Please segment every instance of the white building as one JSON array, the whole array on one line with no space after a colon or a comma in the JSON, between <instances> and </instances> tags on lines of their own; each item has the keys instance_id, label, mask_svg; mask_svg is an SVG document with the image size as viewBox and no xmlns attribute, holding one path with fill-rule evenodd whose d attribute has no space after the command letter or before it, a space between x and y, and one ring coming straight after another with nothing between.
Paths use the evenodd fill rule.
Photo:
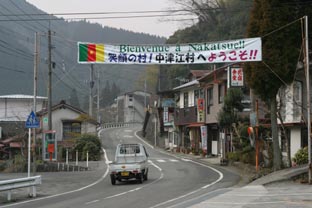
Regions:
<instances>
[{"instance_id":1,"label":"white building","mask_svg":"<svg viewBox=\"0 0 312 208\"><path fill-rule=\"evenodd\" d=\"M28 116L33 109L34 105L33 103L34 101L34 96L32 95L12 94L14 95L4 95L0 96L0 121L26 121ZM39 111L43 109L47 101L47 97L36 96L36 101L36 111Z\"/></svg>"}]
</instances>

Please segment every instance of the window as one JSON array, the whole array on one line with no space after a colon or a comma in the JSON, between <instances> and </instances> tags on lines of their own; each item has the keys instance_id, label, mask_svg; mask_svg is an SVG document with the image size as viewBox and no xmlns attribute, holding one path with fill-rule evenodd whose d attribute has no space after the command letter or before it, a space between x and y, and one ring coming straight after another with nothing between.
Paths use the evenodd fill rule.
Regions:
<instances>
[{"instance_id":1,"label":"window","mask_svg":"<svg viewBox=\"0 0 312 208\"><path fill-rule=\"evenodd\" d=\"M208 90L207 88L207 113L210 114L210 108L213 104L213 88L209 88Z\"/></svg>"},{"instance_id":2,"label":"window","mask_svg":"<svg viewBox=\"0 0 312 208\"><path fill-rule=\"evenodd\" d=\"M125 144L121 146L120 149L120 154L139 154L140 152L140 147L138 145L134 144Z\"/></svg>"},{"instance_id":3,"label":"window","mask_svg":"<svg viewBox=\"0 0 312 208\"><path fill-rule=\"evenodd\" d=\"M295 81L293 85L294 101L298 103L301 103L302 101L302 83L299 81Z\"/></svg>"},{"instance_id":4,"label":"window","mask_svg":"<svg viewBox=\"0 0 312 208\"><path fill-rule=\"evenodd\" d=\"M63 139L71 139L77 136L77 134L80 135L81 133L81 123L79 122L66 121L68 122L63 122Z\"/></svg>"},{"instance_id":5,"label":"window","mask_svg":"<svg viewBox=\"0 0 312 208\"><path fill-rule=\"evenodd\" d=\"M199 91L199 96L200 98L204 98L204 91L205 90L201 89Z\"/></svg>"},{"instance_id":6,"label":"window","mask_svg":"<svg viewBox=\"0 0 312 208\"><path fill-rule=\"evenodd\" d=\"M189 92L185 92L184 95L184 108L187 108L189 106L188 93Z\"/></svg>"},{"instance_id":7,"label":"window","mask_svg":"<svg viewBox=\"0 0 312 208\"><path fill-rule=\"evenodd\" d=\"M194 90L194 98L195 106L199 105L197 103L198 98L204 98L204 90L202 89L197 89L199 90Z\"/></svg>"},{"instance_id":8,"label":"window","mask_svg":"<svg viewBox=\"0 0 312 208\"><path fill-rule=\"evenodd\" d=\"M194 99L195 105L193 106L197 106L197 101L199 97L199 90L194 90Z\"/></svg>"}]
</instances>

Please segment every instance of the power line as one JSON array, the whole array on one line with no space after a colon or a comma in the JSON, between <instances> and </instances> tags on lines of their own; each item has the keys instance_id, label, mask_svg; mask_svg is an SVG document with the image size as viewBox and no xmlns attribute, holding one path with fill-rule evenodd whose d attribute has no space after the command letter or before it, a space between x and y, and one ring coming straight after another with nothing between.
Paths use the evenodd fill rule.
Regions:
<instances>
[{"instance_id":1,"label":"power line","mask_svg":"<svg viewBox=\"0 0 312 208\"><path fill-rule=\"evenodd\" d=\"M53 21L72 20L84 20L89 19L87 20L104 19L116 19L135 18L144 18L163 17L178 16L182 16L191 15L189 14L167 14L163 15L159 14L161 15L142 15L124 16L115 16L97 17L81 17L63 18L47 18L29 19L18 19L4 20L0 20L0 22L9 22L7 21L14 22L20 22L37 21Z\"/></svg>"},{"instance_id":2,"label":"power line","mask_svg":"<svg viewBox=\"0 0 312 208\"><path fill-rule=\"evenodd\" d=\"M28 27L25 25L18 22L15 23L18 24L23 27L34 32L35 32L37 31L33 30L33 28ZM10 13L12 13L12 11L10 11L7 7L2 4L1 7ZM7 16L7 20L5 20L10 22L13 20L10 20ZM4 15L1 11L0 14L3 14ZM22 20L21 18L20 20ZM15 22L14 20L13 22Z\"/></svg>"},{"instance_id":3,"label":"power line","mask_svg":"<svg viewBox=\"0 0 312 208\"><path fill-rule=\"evenodd\" d=\"M21 12L29 17L31 18L29 19L33 19L30 15L26 15L28 14L15 3L13 2L15 1L10 0L10 3L14 5L17 9L21 11ZM48 30L49 28L39 22L37 23L42 26L44 28Z\"/></svg>"},{"instance_id":4,"label":"power line","mask_svg":"<svg viewBox=\"0 0 312 208\"><path fill-rule=\"evenodd\" d=\"M1 69L9 71L12 71L20 73L27 73L24 71L15 69L4 66L0 66L0 70Z\"/></svg>"}]
</instances>

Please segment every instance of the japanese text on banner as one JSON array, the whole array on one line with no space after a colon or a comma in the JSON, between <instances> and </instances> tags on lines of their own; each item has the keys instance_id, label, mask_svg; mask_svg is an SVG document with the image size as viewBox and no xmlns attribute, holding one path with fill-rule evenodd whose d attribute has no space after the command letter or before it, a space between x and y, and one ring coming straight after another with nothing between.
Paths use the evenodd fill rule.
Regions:
<instances>
[{"instance_id":1,"label":"japanese text on banner","mask_svg":"<svg viewBox=\"0 0 312 208\"><path fill-rule=\"evenodd\" d=\"M262 61L261 38L248 38L250 39L245 39L225 41L205 43L194 43L170 45L130 45L126 44L116 45L103 44L85 43L78 42L78 63L85 64L91 63L108 64L192 64L215 63L240 62Z\"/></svg>"}]
</instances>

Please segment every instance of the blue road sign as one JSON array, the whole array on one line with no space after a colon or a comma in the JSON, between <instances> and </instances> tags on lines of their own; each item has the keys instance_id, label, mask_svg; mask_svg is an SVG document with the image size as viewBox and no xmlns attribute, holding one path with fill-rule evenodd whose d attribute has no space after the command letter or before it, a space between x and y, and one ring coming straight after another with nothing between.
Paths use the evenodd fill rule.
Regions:
<instances>
[{"instance_id":1,"label":"blue road sign","mask_svg":"<svg viewBox=\"0 0 312 208\"><path fill-rule=\"evenodd\" d=\"M25 125L26 128L39 128L40 126L40 124L39 119L38 119L33 111L31 111L30 115L29 115Z\"/></svg>"}]
</instances>

